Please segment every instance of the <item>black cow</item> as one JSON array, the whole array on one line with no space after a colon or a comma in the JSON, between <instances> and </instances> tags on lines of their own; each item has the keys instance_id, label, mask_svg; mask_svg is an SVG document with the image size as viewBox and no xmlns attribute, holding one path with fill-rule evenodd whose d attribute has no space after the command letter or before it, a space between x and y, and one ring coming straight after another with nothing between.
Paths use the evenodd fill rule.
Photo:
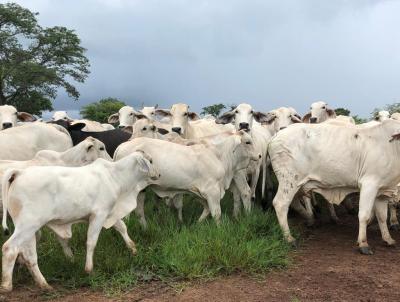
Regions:
<instances>
[{"instance_id":1,"label":"black cow","mask_svg":"<svg viewBox=\"0 0 400 302\"><path fill-rule=\"evenodd\" d=\"M90 136L99 140L105 144L106 150L112 158L117 147L121 144L129 140L132 134L120 129L115 129L106 131L96 132L91 132L81 131L86 126L85 123L81 123L71 124L70 122L63 120L59 120L50 122L64 127L69 133L71 137L74 146L81 142Z\"/></svg>"}]
</instances>

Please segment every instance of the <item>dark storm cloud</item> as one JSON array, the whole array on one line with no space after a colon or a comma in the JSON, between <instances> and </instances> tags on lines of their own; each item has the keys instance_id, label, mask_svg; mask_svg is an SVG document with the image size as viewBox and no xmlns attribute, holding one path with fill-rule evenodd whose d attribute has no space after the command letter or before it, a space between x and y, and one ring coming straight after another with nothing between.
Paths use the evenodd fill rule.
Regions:
<instances>
[{"instance_id":1,"label":"dark storm cloud","mask_svg":"<svg viewBox=\"0 0 400 302\"><path fill-rule=\"evenodd\" d=\"M368 116L372 109L400 100L400 17L400 3L393 1L277 1L221 0L210 1L158 0L123 1L105 0L69 1L31 0L18 3L40 13L39 20L45 26L61 25L76 29L81 39L91 63L91 73L85 84L78 86L82 96L79 102L73 102L64 93L60 94L55 105L57 109L77 109L84 104L109 96L117 97L133 105L158 103L166 108L175 102L186 102L195 110L214 102L235 103L247 101L260 110L267 110L281 106L292 106L304 114L311 102L322 99L334 107L347 107L355 114Z\"/></svg>"}]
</instances>

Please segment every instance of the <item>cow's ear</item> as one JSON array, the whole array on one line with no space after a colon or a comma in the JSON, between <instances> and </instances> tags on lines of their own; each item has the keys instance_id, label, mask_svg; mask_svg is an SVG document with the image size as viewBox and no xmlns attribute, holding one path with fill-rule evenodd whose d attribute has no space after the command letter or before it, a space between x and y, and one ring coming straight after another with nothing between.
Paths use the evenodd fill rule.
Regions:
<instances>
[{"instance_id":1,"label":"cow's ear","mask_svg":"<svg viewBox=\"0 0 400 302\"><path fill-rule=\"evenodd\" d=\"M148 119L147 116L146 116L143 114L139 112L134 112L134 114L135 118L139 120L140 119Z\"/></svg>"},{"instance_id":2,"label":"cow's ear","mask_svg":"<svg viewBox=\"0 0 400 302\"><path fill-rule=\"evenodd\" d=\"M155 112L156 116L163 117L167 117L171 116L171 114L169 110L161 109L157 109Z\"/></svg>"},{"instance_id":3,"label":"cow's ear","mask_svg":"<svg viewBox=\"0 0 400 302\"><path fill-rule=\"evenodd\" d=\"M307 114L303 116L302 121L305 123L309 123L310 121L311 116L311 112L307 113Z\"/></svg>"},{"instance_id":4,"label":"cow's ear","mask_svg":"<svg viewBox=\"0 0 400 302\"><path fill-rule=\"evenodd\" d=\"M215 123L220 124L226 124L231 123L235 115L235 113L234 111L230 111L228 112L227 112L222 115L215 120Z\"/></svg>"},{"instance_id":5,"label":"cow's ear","mask_svg":"<svg viewBox=\"0 0 400 302\"><path fill-rule=\"evenodd\" d=\"M138 160L137 161L139 168L142 172L149 173L151 168L151 164L149 160L148 160L142 155L140 156L138 156Z\"/></svg>"},{"instance_id":6,"label":"cow's ear","mask_svg":"<svg viewBox=\"0 0 400 302\"><path fill-rule=\"evenodd\" d=\"M193 121L198 120L200 119L198 115L196 114L198 113L192 112L188 112L188 115L189 119Z\"/></svg>"},{"instance_id":7,"label":"cow's ear","mask_svg":"<svg viewBox=\"0 0 400 302\"><path fill-rule=\"evenodd\" d=\"M169 131L163 128L157 128L158 133L163 134L161 135L165 135L169 133Z\"/></svg>"},{"instance_id":8,"label":"cow's ear","mask_svg":"<svg viewBox=\"0 0 400 302\"><path fill-rule=\"evenodd\" d=\"M336 117L336 114L334 110L332 109L328 109L326 110L329 116L333 118Z\"/></svg>"},{"instance_id":9,"label":"cow's ear","mask_svg":"<svg viewBox=\"0 0 400 302\"><path fill-rule=\"evenodd\" d=\"M108 123L113 124L115 124L119 122L119 114L117 113L115 113L111 115L108 118Z\"/></svg>"},{"instance_id":10,"label":"cow's ear","mask_svg":"<svg viewBox=\"0 0 400 302\"><path fill-rule=\"evenodd\" d=\"M267 123L269 119L268 114L263 113L258 111L254 112L253 111L253 116L256 121L260 123Z\"/></svg>"},{"instance_id":11,"label":"cow's ear","mask_svg":"<svg viewBox=\"0 0 400 302\"><path fill-rule=\"evenodd\" d=\"M94 149L94 144L95 143L91 142L87 145L86 151L87 149L87 153L88 152L93 149Z\"/></svg>"},{"instance_id":12,"label":"cow's ear","mask_svg":"<svg viewBox=\"0 0 400 302\"><path fill-rule=\"evenodd\" d=\"M74 123L76 124L69 125L68 130L71 131L80 131L87 125L84 123L78 122L80 123Z\"/></svg>"},{"instance_id":13,"label":"cow's ear","mask_svg":"<svg viewBox=\"0 0 400 302\"><path fill-rule=\"evenodd\" d=\"M400 132L397 132L392 135L390 140L388 141L391 142L395 140L400 140Z\"/></svg>"},{"instance_id":14,"label":"cow's ear","mask_svg":"<svg viewBox=\"0 0 400 302\"><path fill-rule=\"evenodd\" d=\"M292 114L291 117L291 121L294 123L300 123L302 122L301 117L297 114Z\"/></svg>"},{"instance_id":15,"label":"cow's ear","mask_svg":"<svg viewBox=\"0 0 400 302\"><path fill-rule=\"evenodd\" d=\"M26 112L17 112L17 117L20 121L27 122L32 122L36 121L36 117L35 117L32 115Z\"/></svg>"},{"instance_id":16,"label":"cow's ear","mask_svg":"<svg viewBox=\"0 0 400 302\"><path fill-rule=\"evenodd\" d=\"M269 112L265 115L267 116L265 121L262 123L266 124L270 124L274 122L277 117L276 114Z\"/></svg>"},{"instance_id":17,"label":"cow's ear","mask_svg":"<svg viewBox=\"0 0 400 302\"><path fill-rule=\"evenodd\" d=\"M132 134L133 132L133 126L126 126L121 129L119 129L127 133Z\"/></svg>"}]
</instances>

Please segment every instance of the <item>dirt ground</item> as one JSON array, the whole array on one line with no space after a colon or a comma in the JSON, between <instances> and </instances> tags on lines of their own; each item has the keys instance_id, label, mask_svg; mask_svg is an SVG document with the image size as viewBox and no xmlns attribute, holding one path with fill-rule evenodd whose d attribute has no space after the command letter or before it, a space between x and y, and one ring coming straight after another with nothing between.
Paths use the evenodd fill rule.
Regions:
<instances>
[{"instance_id":1,"label":"dirt ground","mask_svg":"<svg viewBox=\"0 0 400 302\"><path fill-rule=\"evenodd\" d=\"M292 253L293 263L287 270L272 272L261 278L238 275L220 278L216 280L191 284L179 288L156 282L144 285L120 296L111 298L101 293L84 290L73 293L64 293L59 297L42 296L36 289L16 288L13 293L0 297L0 301L35 301L50 300L63 302L84 301L100 302L105 301L182 301L219 301L223 302L232 301L388 301L400 301L400 247L389 248L384 245L380 237L379 230L373 226L368 230L369 242L376 253L372 256L359 255L354 245L357 235L357 218L349 216L343 219L341 225L324 224L318 228L307 231L303 236L304 240L299 248ZM400 232L392 232L393 237L400 243Z\"/></svg>"}]
</instances>

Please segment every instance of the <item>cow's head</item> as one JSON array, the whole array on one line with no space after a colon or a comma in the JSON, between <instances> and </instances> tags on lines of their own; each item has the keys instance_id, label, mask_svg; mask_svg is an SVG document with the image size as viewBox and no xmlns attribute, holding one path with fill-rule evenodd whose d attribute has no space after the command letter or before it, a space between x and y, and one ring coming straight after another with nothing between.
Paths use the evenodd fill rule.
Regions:
<instances>
[{"instance_id":1,"label":"cow's head","mask_svg":"<svg viewBox=\"0 0 400 302\"><path fill-rule=\"evenodd\" d=\"M263 123L268 122L268 115L260 112L257 112L253 110L251 105L244 103L242 103L234 109L230 111L225 113L218 118L214 121L218 124L226 124L230 123L234 121L236 130L243 130L248 132L252 129L253 119L254 119L258 122Z\"/></svg>"},{"instance_id":2,"label":"cow's head","mask_svg":"<svg viewBox=\"0 0 400 302\"><path fill-rule=\"evenodd\" d=\"M67 121L71 121L74 119L72 119L68 116L67 111L57 111L53 113L52 120L54 121L63 120Z\"/></svg>"},{"instance_id":3,"label":"cow's head","mask_svg":"<svg viewBox=\"0 0 400 302\"><path fill-rule=\"evenodd\" d=\"M246 169L251 161L257 161L261 159L261 154L257 154L254 146L252 137L246 130L241 130L236 132L237 141L237 145L234 151L234 155L236 158L237 165L236 166L236 170Z\"/></svg>"},{"instance_id":4,"label":"cow's head","mask_svg":"<svg viewBox=\"0 0 400 302\"><path fill-rule=\"evenodd\" d=\"M82 166L94 162L97 158L102 158L109 161L112 161L112 159L107 152L104 143L92 137L87 137L87 138L74 147L72 148L77 150L75 157L76 157L77 166ZM73 151L71 149L65 152Z\"/></svg>"},{"instance_id":5,"label":"cow's head","mask_svg":"<svg viewBox=\"0 0 400 302\"><path fill-rule=\"evenodd\" d=\"M137 119L143 118L145 117L142 113L135 111L133 107L129 106L122 106L124 107L120 108L118 113L111 114L108 118L108 123L113 124L119 123L119 128L125 128L123 127L133 126L133 125Z\"/></svg>"},{"instance_id":6,"label":"cow's head","mask_svg":"<svg viewBox=\"0 0 400 302\"><path fill-rule=\"evenodd\" d=\"M160 117L169 117L169 122L171 126L172 131L177 133L182 136L185 136L188 126L190 120L195 120L199 119L197 114L189 111L189 106L186 104L179 103L173 105L170 110L160 109L156 109L156 115Z\"/></svg>"},{"instance_id":7,"label":"cow's head","mask_svg":"<svg viewBox=\"0 0 400 302\"><path fill-rule=\"evenodd\" d=\"M293 107L280 107L267 113L268 117L268 121L265 123L272 126L273 130L274 134L275 133L286 128L290 125L296 123L300 123L302 122L301 118Z\"/></svg>"},{"instance_id":8,"label":"cow's head","mask_svg":"<svg viewBox=\"0 0 400 302\"><path fill-rule=\"evenodd\" d=\"M155 124L154 121L152 121L147 118L143 118L139 120L132 126L132 135L131 139L140 137L159 138L158 133L163 134L167 134L168 132L169 131L162 128L158 128Z\"/></svg>"},{"instance_id":9,"label":"cow's head","mask_svg":"<svg viewBox=\"0 0 400 302\"><path fill-rule=\"evenodd\" d=\"M377 121L382 122L382 121L390 119L390 113L387 111L380 111L375 115L374 119Z\"/></svg>"},{"instance_id":10,"label":"cow's head","mask_svg":"<svg viewBox=\"0 0 400 302\"><path fill-rule=\"evenodd\" d=\"M152 120L154 120L156 116L156 109L158 108L158 104L154 105L156 106L150 107L144 107L139 111L144 115L149 119Z\"/></svg>"},{"instance_id":11,"label":"cow's head","mask_svg":"<svg viewBox=\"0 0 400 302\"><path fill-rule=\"evenodd\" d=\"M331 118L335 118L336 116L335 111L332 109L328 108L328 107L327 103L321 101L317 101L319 102L312 103L310 108L310 112L306 114L303 118L303 122L308 123L320 123L325 121Z\"/></svg>"},{"instance_id":12,"label":"cow's head","mask_svg":"<svg viewBox=\"0 0 400 302\"><path fill-rule=\"evenodd\" d=\"M1 106L0 107L0 130L2 130L16 126L18 120L25 122L32 122L36 120L36 118L32 115L28 113L24 112L17 112L16 108L13 106L7 105L3 105Z\"/></svg>"},{"instance_id":13,"label":"cow's head","mask_svg":"<svg viewBox=\"0 0 400 302\"><path fill-rule=\"evenodd\" d=\"M400 113L398 112L394 112L396 113L391 114L390 118L396 120L400 121Z\"/></svg>"}]
</instances>

